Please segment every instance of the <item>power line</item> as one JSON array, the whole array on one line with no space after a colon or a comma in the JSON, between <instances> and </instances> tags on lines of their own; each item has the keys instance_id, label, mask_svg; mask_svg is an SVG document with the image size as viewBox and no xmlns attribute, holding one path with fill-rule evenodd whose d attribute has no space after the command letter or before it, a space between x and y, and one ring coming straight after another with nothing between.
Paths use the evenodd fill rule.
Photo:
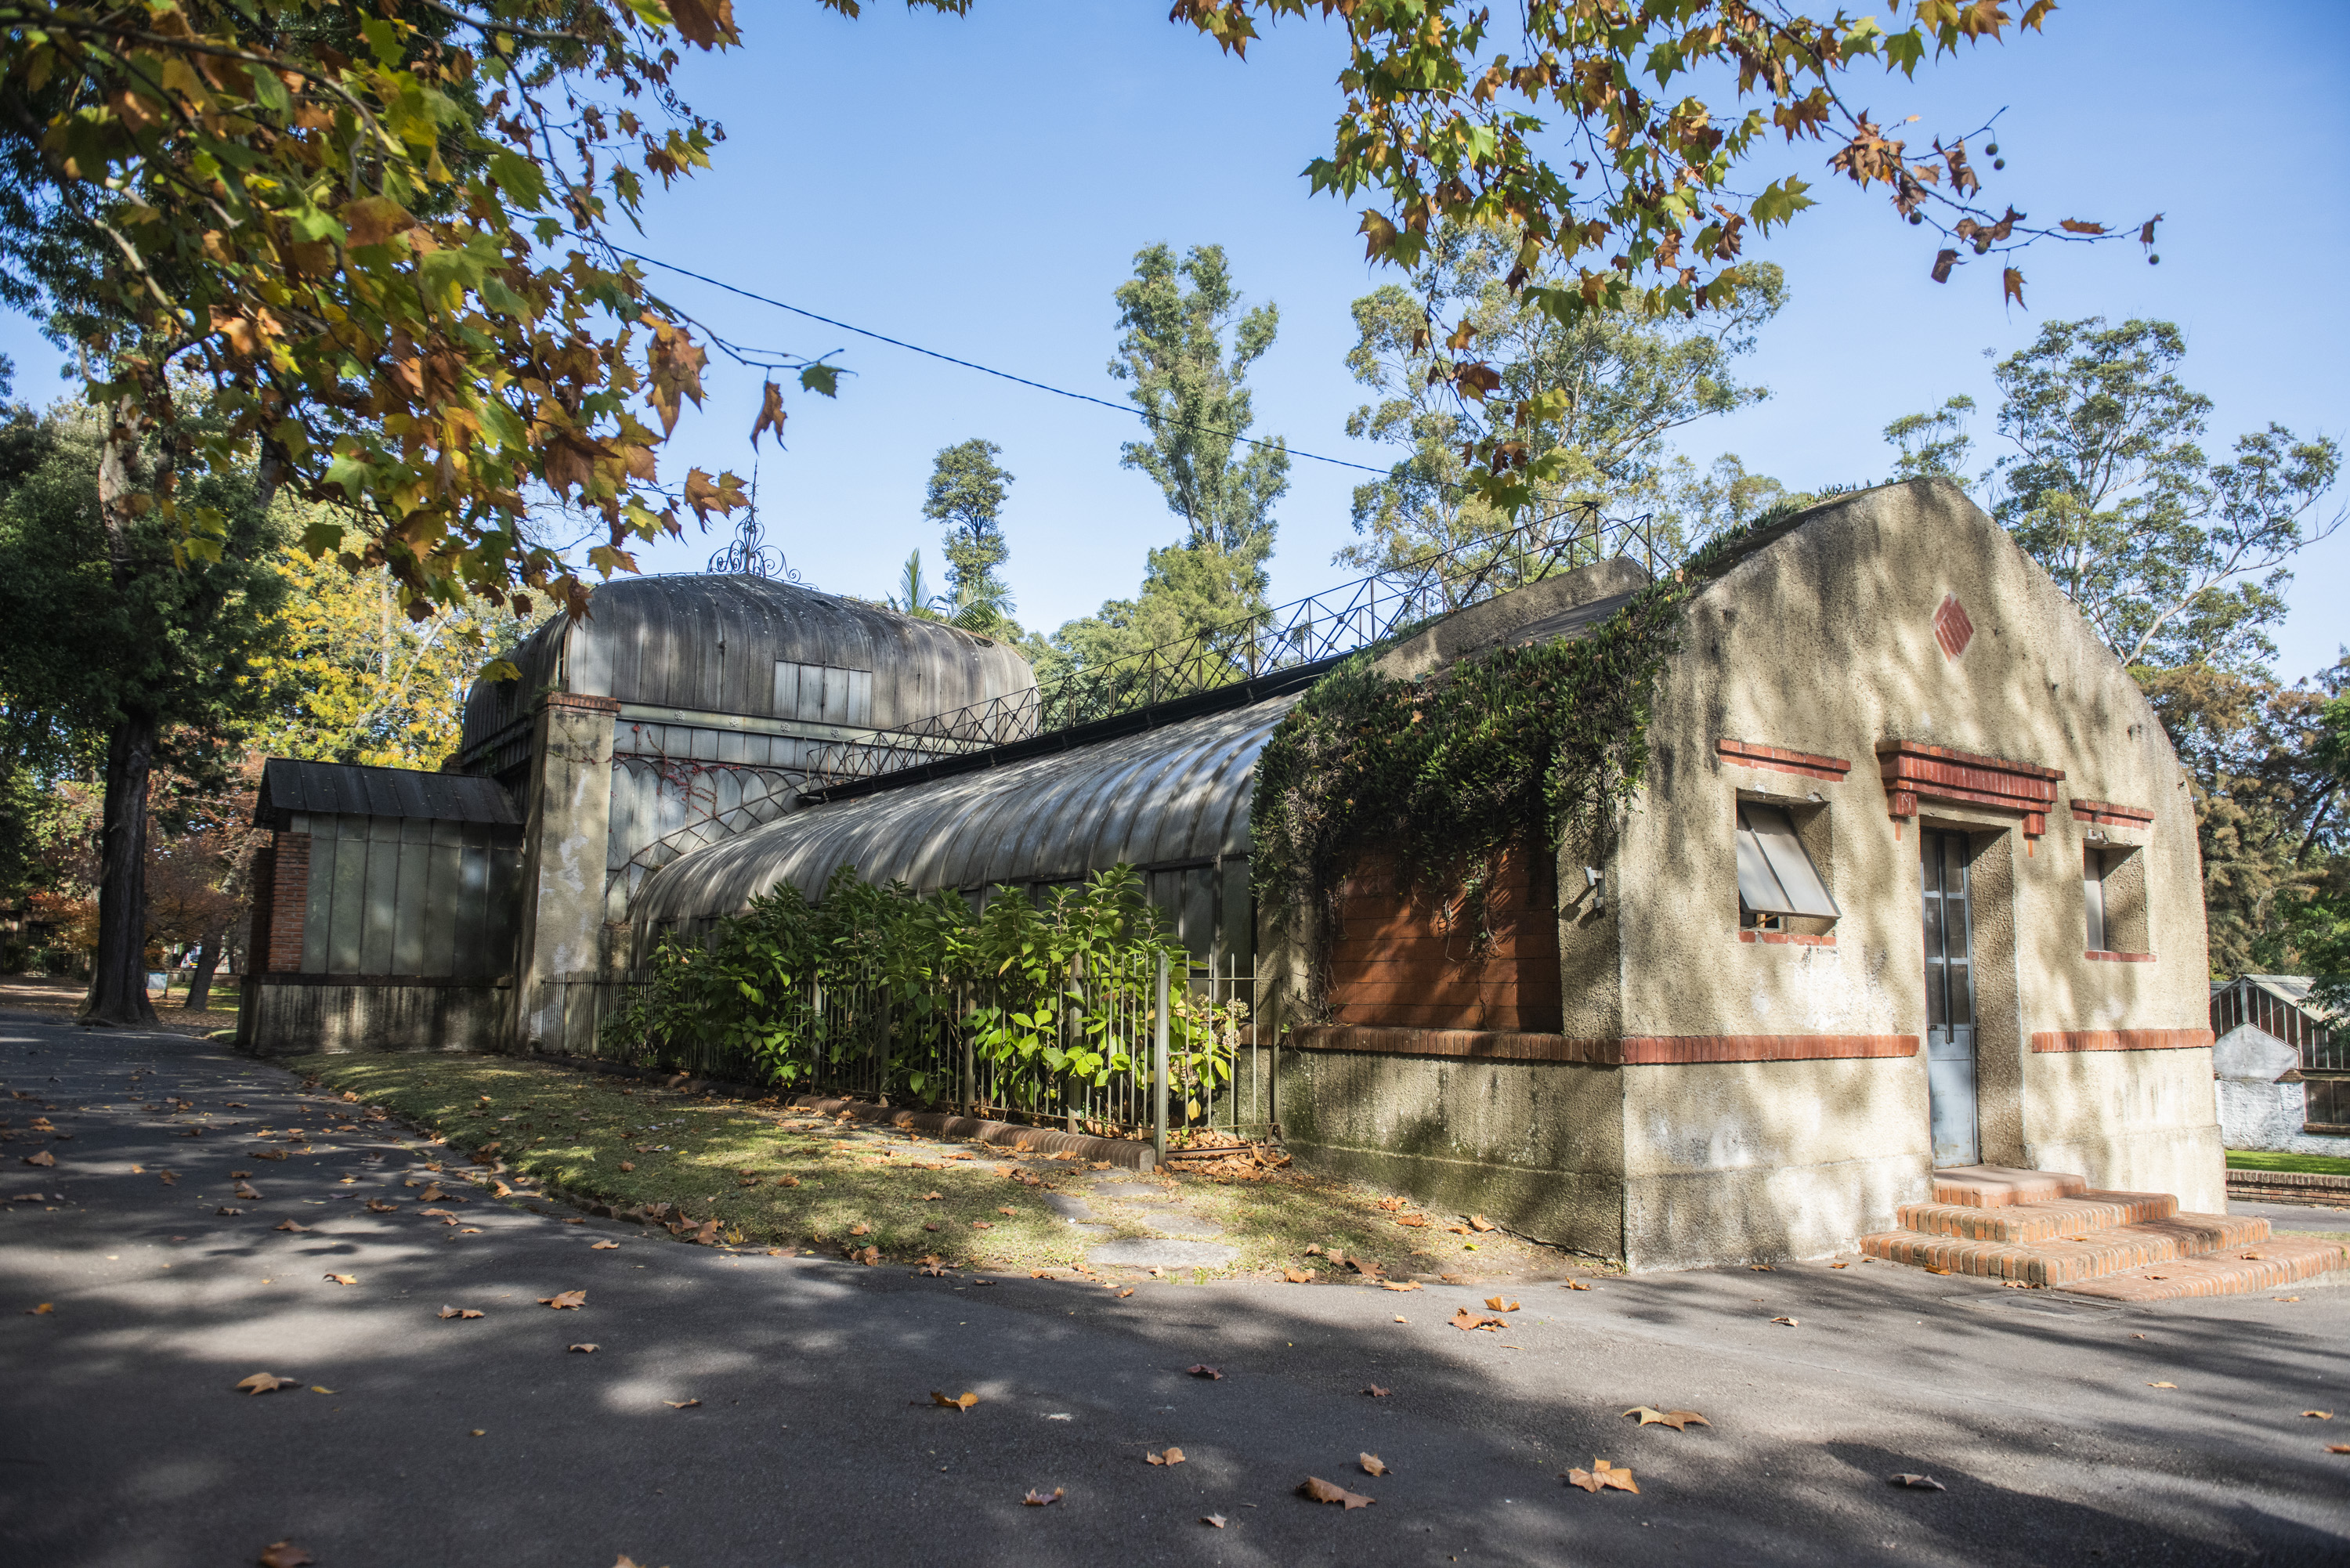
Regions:
<instances>
[{"instance_id":1,"label":"power line","mask_svg":"<svg viewBox=\"0 0 2350 1568\"><path fill-rule=\"evenodd\" d=\"M708 285L732 294L889 345L1058 396L1099 406L1119 413L1148 420L1147 414L1130 406L1062 389L859 327L737 286L681 266L616 246L609 247L617 254ZM1286 455L1392 478L1392 469L1379 468L1291 448L1278 441L1249 437L1232 431L1207 430L1203 433L1222 435L1250 445L1284 452Z\"/></svg>"}]
</instances>

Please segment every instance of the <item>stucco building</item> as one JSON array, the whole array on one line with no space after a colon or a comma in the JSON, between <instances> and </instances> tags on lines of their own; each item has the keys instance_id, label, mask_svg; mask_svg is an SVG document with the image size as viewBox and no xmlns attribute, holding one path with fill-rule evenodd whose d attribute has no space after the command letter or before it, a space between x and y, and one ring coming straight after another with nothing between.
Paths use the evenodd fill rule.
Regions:
<instances>
[{"instance_id":1,"label":"stucco building","mask_svg":"<svg viewBox=\"0 0 2350 1568\"><path fill-rule=\"evenodd\" d=\"M926 890L1048 888L1120 862L1139 866L1203 965L1252 981L1281 1132L1302 1161L1391 1184L1538 1238L1644 1268L1823 1254L1931 1220L1938 1169L1978 1165L2058 1172L2211 1215L2224 1209L2197 846L2186 778L2137 687L2047 577L1955 486L1922 481L1831 499L1761 533L1687 606L1683 639L1659 675L1645 777L1598 864L1575 851L1512 857L1494 943L1467 954L1391 890L1372 855L1339 895L1339 929L1275 918L1252 897L1250 809L1257 758L1282 719L1334 659L1007 744L957 742L918 720L1032 691L1033 678L1013 652L948 628L748 578L665 579L599 588L590 622L541 630L518 684L476 692L457 766L507 786L523 828L506 1032L477 1047L587 1049L598 996L666 929L695 929L785 881L813 894L838 864ZM1391 678L1427 680L1505 644L1587 636L1633 600L1648 574L1618 558L1484 601L1381 651ZM914 763L851 784L813 774L820 750L867 744ZM2002 1200L1941 1184L1960 1205Z\"/></svg>"}]
</instances>

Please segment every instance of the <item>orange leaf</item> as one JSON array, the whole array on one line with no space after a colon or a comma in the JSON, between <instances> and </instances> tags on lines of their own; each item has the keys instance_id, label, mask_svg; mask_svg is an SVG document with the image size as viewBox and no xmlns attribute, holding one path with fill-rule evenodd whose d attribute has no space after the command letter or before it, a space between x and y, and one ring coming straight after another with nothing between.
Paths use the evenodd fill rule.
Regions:
<instances>
[{"instance_id":1,"label":"orange leaf","mask_svg":"<svg viewBox=\"0 0 2350 1568\"><path fill-rule=\"evenodd\" d=\"M1191 1376L1207 1380L1220 1380L1224 1376L1220 1369L1204 1364L1197 1364L1186 1369Z\"/></svg>"},{"instance_id":2,"label":"orange leaf","mask_svg":"<svg viewBox=\"0 0 2350 1568\"><path fill-rule=\"evenodd\" d=\"M1481 1214L1473 1214L1467 1217L1467 1223L1475 1231L1481 1232L1490 1231L1497 1228L1494 1224L1489 1221Z\"/></svg>"},{"instance_id":3,"label":"orange leaf","mask_svg":"<svg viewBox=\"0 0 2350 1568\"><path fill-rule=\"evenodd\" d=\"M2018 268L2011 266L2003 269L2002 285L2003 300L2011 297L2018 307L2023 307L2022 275Z\"/></svg>"},{"instance_id":4,"label":"orange leaf","mask_svg":"<svg viewBox=\"0 0 2350 1568\"><path fill-rule=\"evenodd\" d=\"M1295 1490L1301 1495L1320 1503L1343 1505L1347 1511L1367 1506L1376 1501L1373 1498L1352 1492L1344 1488L1315 1477L1310 1476Z\"/></svg>"},{"instance_id":5,"label":"orange leaf","mask_svg":"<svg viewBox=\"0 0 2350 1568\"><path fill-rule=\"evenodd\" d=\"M588 1294L583 1289L559 1293L547 1298L537 1298L540 1303L556 1310L583 1308Z\"/></svg>"},{"instance_id":6,"label":"orange leaf","mask_svg":"<svg viewBox=\"0 0 2350 1568\"><path fill-rule=\"evenodd\" d=\"M1153 1466L1170 1466L1183 1463L1186 1458L1180 1448L1171 1446L1162 1453L1145 1453L1146 1462Z\"/></svg>"},{"instance_id":7,"label":"orange leaf","mask_svg":"<svg viewBox=\"0 0 2350 1568\"><path fill-rule=\"evenodd\" d=\"M1375 1477L1385 1476L1388 1472L1388 1468L1377 1455L1366 1452L1358 1455L1358 1462L1365 1472Z\"/></svg>"},{"instance_id":8,"label":"orange leaf","mask_svg":"<svg viewBox=\"0 0 2350 1568\"><path fill-rule=\"evenodd\" d=\"M597 1345L590 1343L572 1344L567 1347L568 1351L574 1353L593 1354L600 1347Z\"/></svg>"},{"instance_id":9,"label":"orange leaf","mask_svg":"<svg viewBox=\"0 0 2350 1568\"><path fill-rule=\"evenodd\" d=\"M343 1285L354 1285L358 1282L355 1274L329 1272L323 1276L326 1280Z\"/></svg>"},{"instance_id":10,"label":"orange leaf","mask_svg":"<svg viewBox=\"0 0 2350 1568\"><path fill-rule=\"evenodd\" d=\"M1033 1489L1023 1497L1024 1505L1035 1507L1047 1506L1062 1501L1065 1494L1063 1489L1056 1487L1049 1496Z\"/></svg>"},{"instance_id":11,"label":"orange leaf","mask_svg":"<svg viewBox=\"0 0 2350 1568\"><path fill-rule=\"evenodd\" d=\"M966 1412L979 1402L977 1394L967 1391L958 1397L949 1397L937 1390L932 1390L930 1395L933 1404L940 1407L955 1408L962 1412Z\"/></svg>"},{"instance_id":12,"label":"orange leaf","mask_svg":"<svg viewBox=\"0 0 2350 1568\"><path fill-rule=\"evenodd\" d=\"M256 1560L261 1568L305 1568L317 1561L307 1552L289 1540L270 1543Z\"/></svg>"},{"instance_id":13,"label":"orange leaf","mask_svg":"<svg viewBox=\"0 0 2350 1568\"><path fill-rule=\"evenodd\" d=\"M242 1380L234 1386L249 1395L265 1394L298 1385L298 1378L279 1376L260 1371Z\"/></svg>"},{"instance_id":14,"label":"orange leaf","mask_svg":"<svg viewBox=\"0 0 2350 1568\"><path fill-rule=\"evenodd\" d=\"M444 1305L436 1315L442 1319L459 1319L463 1320L479 1319L484 1315L479 1309L461 1308L450 1305Z\"/></svg>"},{"instance_id":15,"label":"orange leaf","mask_svg":"<svg viewBox=\"0 0 2350 1568\"><path fill-rule=\"evenodd\" d=\"M691 1398L681 1401L663 1401L671 1407L680 1409L691 1408L699 1407L702 1402L697 1398Z\"/></svg>"},{"instance_id":16,"label":"orange leaf","mask_svg":"<svg viewBox=\"0 0 2350 1568\"><path fill-rule=\"evenodd\" d=\"M1629 1469L1614 1466L1607 1460L1595 1459L1591 1469L1573 1469L1565 1477L1568 1483L1594 1494L1608 1489L1622 1490L1638 1494L1639 1490Z\"/></svg>"}]
</instances>

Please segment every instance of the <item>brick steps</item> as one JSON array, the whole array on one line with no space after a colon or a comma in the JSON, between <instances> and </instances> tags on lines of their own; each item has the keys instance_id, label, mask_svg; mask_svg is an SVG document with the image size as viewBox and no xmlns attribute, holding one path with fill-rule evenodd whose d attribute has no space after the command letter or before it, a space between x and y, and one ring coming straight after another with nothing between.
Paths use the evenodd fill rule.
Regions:
<instances>
[{"instance_id":1,"label":"brick steps","mask_svg":"<svg viewBox=\"0 0 2350 1568\"><path fill-rule=\"evenodd\" d=\"M2215 1296L2272 1290L2350 1267L2350 1245L2312 1238L2272 1238L2254 1246L2139 1269L2067 1288L2071 1293L2127 1303Z\"/></svg>"},{"instance_id":2,"label":"brick steps","mask_svg":"<svg viewBox=\"0 0 2350 1568\"><path fill-rule=\"evenodd\" d=\"M1903 1205L1896 1213L1902 1229L1929 1235L2027 1244L2088 1235L2093 1232L2168 1219L2178 1211L2176 1199L2168 1194L2098 1191L2066 1199L2023 1203L1988 1209L1945 1203Z\"/></svg>"},{"instance_id":3,"label":"brick steps","mask_svg":"<svg viewBox=\"0 0 2350 1568\"><path fill-rule=\"evenodd\" d=\"M2300 1237L2275 1239L2264 1218L2179 1212L2171 1194L2091 1191L2077 1175L1978 1166L1934 1172L1934 1202L1902 1206L1898 1213L1903 1229L1860 1238L1860 1251L1871 1257L1939 1271L2050 1287L2114 1301L2141 1302L2258 1292L2350 1267L2350 1249L2341 1243Z\"/></svg>"}]
</instances>

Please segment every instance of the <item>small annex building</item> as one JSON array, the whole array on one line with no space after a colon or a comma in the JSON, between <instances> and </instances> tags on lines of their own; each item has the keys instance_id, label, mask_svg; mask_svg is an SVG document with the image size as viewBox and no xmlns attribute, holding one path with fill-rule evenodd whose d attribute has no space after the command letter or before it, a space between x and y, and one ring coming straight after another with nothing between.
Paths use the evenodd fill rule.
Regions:
<instances>
[{"instance_id":1,"label":"small annex building","mask_svg":"<svg viewBox=\"0 0 2350 1568\"><path fill-rule=\"evenodd\" d=\"M475 691L456 769L504 790L521 826L505 1027L460 1049L577 1050L609 992L665 929L697 930L786 882L814 895L836 868L983 898L1134 864L1204 969L1250 991L1274 1116L1295 1158L1638 1269L1805 1256L1848 1249L1931 1195L1936 1169L1975 1163L2080 1173L2095 1188L2171 1193L2190 1210L2225 1208L2198 850L2186 777L2137 685L2048 577L1955 485L1925 480L1833 497L1747 537L1726 571L1690 597L1654 692L1645 774L1601 857L1513 855L1494 896L1496 940L1465 953L1369 859L1336 888L1335 929L1278 917L1255 898L1250 824L1258 758L1328 659L1009 744L957 743L921 721L1034 689L1011 649L793 586L742 577L633 579L598 589L590 621L544 627L523 650L524 680ZM1425 681L1504 646L1593 636L1641 595L1648 573L1617 558L1483 600L1378 651L1383 674ZM918 763L853 780L821 759L862 745ZM255 1049L317 1049L261 1030Z\"/></svg>"},{"instance_id":2,"label":"small annex building","mask_svg":"<svg viewBox=\"0 0 2350 1568\"><path fill-rule=\"evenodd\" d=\"M2231 1149L2350 1157L2350 1046L2333 1016L2312 1002L2313 981L2309 977L2248 974L2210 984L2210 1012L2220 1123L2225 1146Z\"/></svg>"}]
</instances>

